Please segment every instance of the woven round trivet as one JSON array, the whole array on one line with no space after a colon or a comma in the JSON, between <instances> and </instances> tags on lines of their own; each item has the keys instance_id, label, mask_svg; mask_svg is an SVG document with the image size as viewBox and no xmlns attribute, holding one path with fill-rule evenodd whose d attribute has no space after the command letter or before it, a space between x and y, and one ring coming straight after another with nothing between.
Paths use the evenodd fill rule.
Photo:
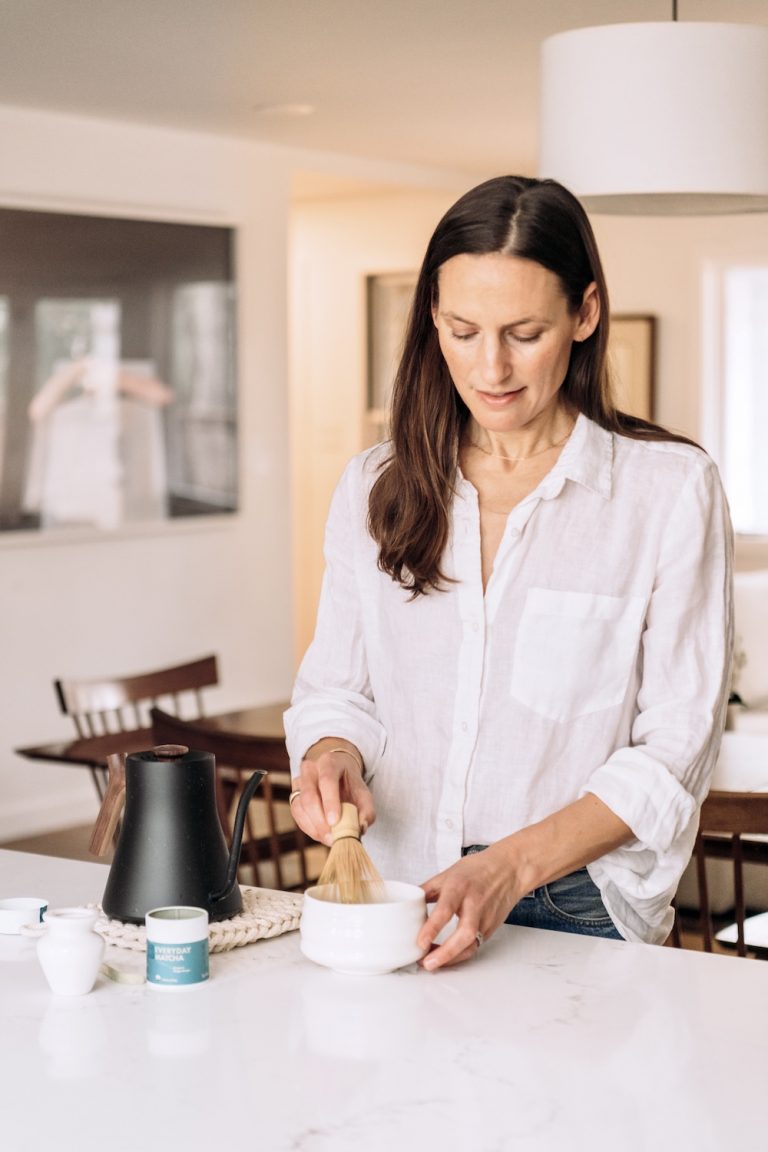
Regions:
<instances>
[{"instance_id":1,"label":"woven round trivet","mask_svg":"<svg viewBox=\"0 0 768 1152\"><path fill-rule=\"evenodd\" d=\"M247 886L241 886L244 907L242 913L228 920L213 922L209 925L209 951L213 953L227 951L263 938L275 937L298 928L300 919L303 897L299 894ZM146 951L146 929L144 925L129 924L107 918L102 914L94 927L108 944L136 951Z\"/></svg>"}]
</instances>

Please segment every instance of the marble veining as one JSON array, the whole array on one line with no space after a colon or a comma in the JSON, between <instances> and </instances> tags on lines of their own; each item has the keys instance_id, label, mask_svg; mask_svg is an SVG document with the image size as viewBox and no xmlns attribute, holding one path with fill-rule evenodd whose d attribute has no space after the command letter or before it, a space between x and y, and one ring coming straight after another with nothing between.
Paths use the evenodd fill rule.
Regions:
<instances>
[{"instance_id":1,"label":"marble veining","mask_svg":"<svg viewBox=\"0 0 768 1152\"><path fill-rule=\"evenodd\" d=\"M3 1104L0 1122L3 1152L36 1152L49 1145L65 1152L161 1152L249 1146L264 1152L545 1152L653 1152L662 1147L718 1152L722 1147L765 1147L768 1126L763 1105L768 1069L768 964L505 926L466 965L432 974L413 966L385 976L345 977L316 966L300 953L298 932L211 956L211 981L200 988L173 994L99 979L92 993L76 999L50 994L30 939L0 935L0 1078ZM10 895L33 891L47 896L52 906L100 900L106 867L0 851L0 893ZM110 961L119 964L121 949L110 949Z\"/></svg>"}]
</instances>

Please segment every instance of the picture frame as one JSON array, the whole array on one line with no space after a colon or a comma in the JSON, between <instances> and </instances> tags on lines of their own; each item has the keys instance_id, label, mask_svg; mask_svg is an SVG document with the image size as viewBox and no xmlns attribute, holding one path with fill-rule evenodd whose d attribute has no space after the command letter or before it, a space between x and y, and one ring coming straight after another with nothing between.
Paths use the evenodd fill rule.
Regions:
<instances>
[{"instance_id":1,"label":"picture frame","mask_svg":"<svg viewBox=\"0 0 768 1152\"><path fill-rule=\"evenodd\" d=\"M621 411L648 421L653 421L655 417L655 386L656 318L650 314L619 314L611 315L608 354L616 407Z\"/></svg>"},{"instance_id":2,"label":"picture frame","mask_svg":"<svg viewBox=\"0 0 768 1152\"><path fill-rule=\"evenodd\" d=\"M415 270L367 275L365 284L366 304L366 377L365 438L366 444L376 443L388 435L388 413L394 379L402 349L406 326L417 278Z\"/></svg>"}]
</instances>

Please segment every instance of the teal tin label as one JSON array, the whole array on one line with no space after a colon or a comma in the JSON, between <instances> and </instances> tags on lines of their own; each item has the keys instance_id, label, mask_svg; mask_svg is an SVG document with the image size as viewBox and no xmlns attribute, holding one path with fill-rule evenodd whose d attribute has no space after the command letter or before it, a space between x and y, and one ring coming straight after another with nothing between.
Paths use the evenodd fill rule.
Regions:
<instances>
[{"instance_id":1,"label":"teal tin label","mask_svg":"<svg viewBox=\"0 0 768 1152\"><path fill-rule=\"evenodd\" d=\"M183 986L205 982L209 977L209 957L208 938L187 943L161 943L147 940L147 982L164 986Z\"/></svg>"}]
</instances>

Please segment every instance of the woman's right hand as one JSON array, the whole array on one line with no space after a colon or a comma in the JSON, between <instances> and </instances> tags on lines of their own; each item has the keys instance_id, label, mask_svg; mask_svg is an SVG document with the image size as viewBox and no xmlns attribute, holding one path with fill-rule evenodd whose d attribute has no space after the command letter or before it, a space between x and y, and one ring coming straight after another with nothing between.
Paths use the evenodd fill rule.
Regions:
<instances>
[{"instance_id":1,"label":"woman's right hand","mask_svg":"<svg viewBox=\"0 0 768 1152\"><path fill-rule=\"evenodd\" d=\"M372 794L363 780L362 757L354 745L342 739L330 737L318 742L310 748L301 763L299 775L291 780L294 797L291 803L292 814L297 825L315 840L329 846L332 842L331 829L340 817L342 802L349 802L357 806L362 833L375 821L375 811Z\"/></svg>"}]
</instances>

